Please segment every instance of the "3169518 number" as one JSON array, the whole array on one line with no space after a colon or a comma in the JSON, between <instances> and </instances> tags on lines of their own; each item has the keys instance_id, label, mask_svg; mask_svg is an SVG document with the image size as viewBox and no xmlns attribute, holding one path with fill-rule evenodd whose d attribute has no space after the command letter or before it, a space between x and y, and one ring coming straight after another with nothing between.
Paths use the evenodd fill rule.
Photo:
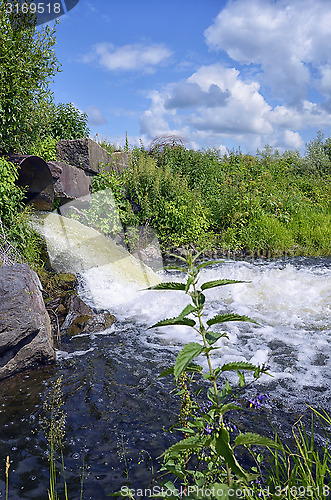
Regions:
<instances>
[{"instance_id":1,"label":"3169518 number","mask_svg":"<svg viewBox=\"0 0 331 500\"><path fill-rule=\"evenodd\" d=\"M61 14L61 4L57 2L56 3L36 2L12 3L8 2L6 5L6 10L8 14L13 13L21 13L25 14L29 12L34 13L43 14L45 13L50 14L54 13L55 14Z\"/></svg>"}]
</instances>

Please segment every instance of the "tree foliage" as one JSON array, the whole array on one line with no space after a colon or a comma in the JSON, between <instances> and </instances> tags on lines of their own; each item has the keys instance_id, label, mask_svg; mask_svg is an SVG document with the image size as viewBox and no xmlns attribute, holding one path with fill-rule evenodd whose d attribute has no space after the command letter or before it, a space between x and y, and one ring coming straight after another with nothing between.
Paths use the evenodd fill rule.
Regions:
<instances>
[{"instance_id":1,"label":"tree foliage","mask_svg":"<svg viewBox=\"0 0 331 500\"><path fill-rule=\"evenodd\" d=\"M59 70L59 64L54 51L55 37L55 27L45 26L41 29L37 29L33 15L14 11L9 15L6 8L8 1L0 0L0 152L25 152L31 140L39 135L41 126L43 126L42 115L35 110L42 109L46 112L52 97L49 85L55 75Z\"/></svg>"}]
</instances>

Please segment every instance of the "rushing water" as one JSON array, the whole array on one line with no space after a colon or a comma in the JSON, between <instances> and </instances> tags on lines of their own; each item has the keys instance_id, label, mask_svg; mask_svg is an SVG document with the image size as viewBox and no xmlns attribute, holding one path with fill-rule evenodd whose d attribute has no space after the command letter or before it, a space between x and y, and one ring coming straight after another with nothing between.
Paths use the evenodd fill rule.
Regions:
<instances>
[{"instance_id":1,"label":"rushing water","mask_svg":"<svg viewBox=\"0 0 331 500\"><path fill-rule=\"evenodd\" d=\"M48 471L47 447L39 422L42 401L56 379L63 375L62 389L67 421L64 454L70 499L79 498L81 468L85 462L84 499L101 500L125 483L123 452L125 448L131 486L148 487L150 461L138 465L138 461L151 455L154 462L174 437L165 431L173 424L177 402L170 393L173 387L171 379L156 379L161 369L169 365L182 345L195 338L187 327L170 327L148 330L149 326L161 319L177 315L189 301L183 292L141 291L137 285L114 282L100 267L87 270L81 277L80 294L88 302L98 309L108 309L116 315L118 321L110 329L97 334L76 336L60 347L56 366L23 373L1 382L0 411L0 456L2 464L8 453L12 462L10 472L10 498L46 499ZM331 316L331 259L289 259L270 261L225 261L202 271L202 281L221 278L243 280L249 282L208 290L206 311L207 317L223 311L235 312L255 319L260 324L230 323L226 326L229 339L220 339L215 364L239 359L268 365L273 378L265 376L254 392L268 392L270 399L265 413L280 432L286 431L291 422L291 413L305 412L307 403L330 410L331 380L330 368ZM172 272L163 277L170 281L182 279L178 273ZM249 417L255 422L258 412L249 411ZM2 481L0 491L4 497L4 485Z\"/></svg>"}]
</instances>

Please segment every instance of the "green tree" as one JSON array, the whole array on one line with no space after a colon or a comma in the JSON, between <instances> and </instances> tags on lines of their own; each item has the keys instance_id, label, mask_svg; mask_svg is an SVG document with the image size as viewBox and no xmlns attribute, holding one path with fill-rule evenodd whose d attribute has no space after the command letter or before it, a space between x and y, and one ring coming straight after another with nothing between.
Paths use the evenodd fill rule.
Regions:
<instances>
[{"instance_id":1,"label":"green tree","mask_svg":"<svg viewBox=\"0 0 331 500\"><path fill-rule=\"evenodd\" d=\"M49 131L49 135L57 140L66 139L77 139L89 136L90 131L87 125L88 118L87 114L82 112L71 103L64 104L60 103L56 106L54 106L54 111L50 121Z\"/></svg>"},{"instance_id":2,"label":"green tree","mask_svg":"<svg viewBox=\"0 0 331 500\"><path fill-rule=\"evenodd\" d=\"M36 27L36 18L30 13L15 12L15 8L10 14L8 6L16 3L11 0L0 0L0 152L4 153L11 152L25 152L28 148L30 143L38 136L43 125L40 114L34 111L42 107L47 109L52 97L49 85L55 75L59 70L59 64L53 47L56 42L55 33L55 27L46 26L40 29Z\"/></svg>"}]
</instances>

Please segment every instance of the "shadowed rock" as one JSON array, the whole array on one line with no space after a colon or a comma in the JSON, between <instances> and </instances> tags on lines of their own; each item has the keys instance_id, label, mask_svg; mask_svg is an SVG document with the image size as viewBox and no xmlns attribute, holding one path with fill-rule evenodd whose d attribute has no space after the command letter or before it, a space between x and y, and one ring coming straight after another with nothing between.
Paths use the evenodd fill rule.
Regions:
<instances>
[{"instance_id":1,"label":"shadowed rock","mask_svg":"<svg viewBox=\"0 0 331 500\"><path fill-rule=\"evenodd\" d=\"M39 364L45 364L55 361L55 353L51 331L50 320L43 301L40 282L35 272L26 264L16 264L16 265L0 267L0 380L15 373Z\"/></svg>"}]
</instances>

